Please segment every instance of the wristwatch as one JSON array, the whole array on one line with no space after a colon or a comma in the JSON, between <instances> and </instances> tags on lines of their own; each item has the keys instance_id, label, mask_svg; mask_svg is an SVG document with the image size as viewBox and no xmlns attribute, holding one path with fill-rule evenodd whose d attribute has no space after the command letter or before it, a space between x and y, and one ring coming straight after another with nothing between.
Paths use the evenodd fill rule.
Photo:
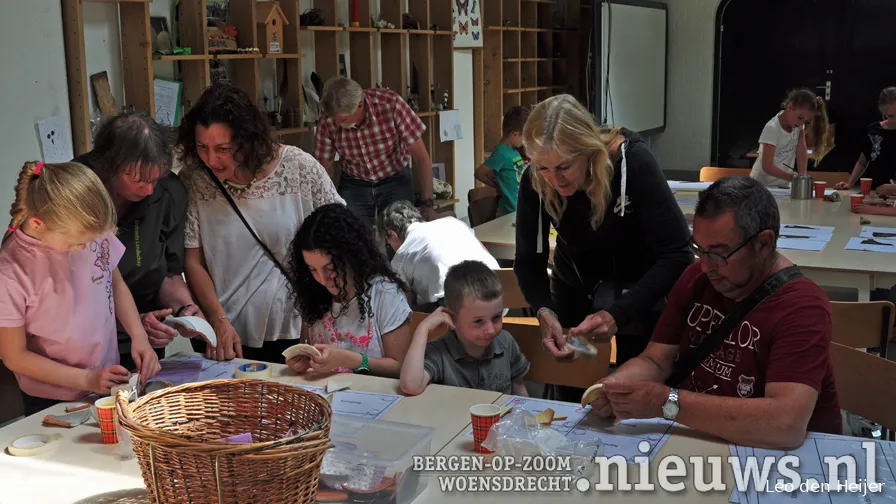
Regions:
<instances>
[{"instance_id":1,"label":"wristwatch","mask_svg":"<svg viewBox=\"0 0 896 504\"><path fill-rule=\"evenodd\" d=\"M679 390L674 388L670 388L669 396L663 407L663 417L668 420L673 421L675 420L679 412Z\"/></svg>"},{"instance_id":2,"label":"wristwatch","mask_svg":"<svg viewBox=\"0 0 896 504\"><path fill-rule=\"evenodd\" d=\"M369 361L367 353L361 353L362 358L362 362L357 368L352 371L357 374L369 374Z\"/></svg>"}]
</instances>

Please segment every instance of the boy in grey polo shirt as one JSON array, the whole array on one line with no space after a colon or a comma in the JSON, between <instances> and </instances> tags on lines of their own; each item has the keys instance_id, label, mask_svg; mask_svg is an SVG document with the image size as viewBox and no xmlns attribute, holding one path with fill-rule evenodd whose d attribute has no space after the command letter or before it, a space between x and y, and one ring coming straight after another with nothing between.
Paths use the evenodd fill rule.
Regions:
<instances>
[{"instance_id":1,"label":"boy in grey polo shirt","mask_svg":"<svg viewBox=\"0 0 896 504\"><path fill-rule=\"evenodd\" d=\"M528 396L523 380L529 370L530 364L511 335L502 329L502 320L504 311L502 286L496 274L484 263L477 261L464 261L449 268L444 282L445 306L439 308L418 325L401 369L400 382L402 392L408 395L421 394L430 383L494 391L522 396ZM442 337L428 343L429 333L444 324L451 329Z\"/></svg>"}]
</instances>

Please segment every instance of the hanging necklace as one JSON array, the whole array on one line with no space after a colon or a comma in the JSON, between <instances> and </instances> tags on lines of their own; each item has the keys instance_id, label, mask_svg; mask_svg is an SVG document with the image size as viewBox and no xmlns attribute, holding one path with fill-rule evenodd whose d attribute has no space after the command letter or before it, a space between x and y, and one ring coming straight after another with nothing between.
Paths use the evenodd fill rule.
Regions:
<instances>
[{"instance_id":1,"label":"hanging necklace","mask_svg":"<svg viewBox=\"0 0 896 504\"><path fill-rule=\"evenodd\" d=\"M239 193L244 193L250 189L257 181L257 177L253 174L252 180L246 185L237 184L229 180L226 180L225 183L232 189Z\"/></svg>"}]
</instances>

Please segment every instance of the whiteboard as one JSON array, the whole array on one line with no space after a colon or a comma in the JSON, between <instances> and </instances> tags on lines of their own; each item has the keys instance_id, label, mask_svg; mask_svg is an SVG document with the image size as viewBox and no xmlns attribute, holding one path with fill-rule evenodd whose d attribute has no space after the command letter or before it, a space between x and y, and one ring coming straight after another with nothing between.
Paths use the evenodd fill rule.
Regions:
<instances>
[{"instance_id":1,"label":"whiteboard","mask_svg":"<svg viewBox=\"0 0 896 504\"><path fill-rule=\"evenodd\" d=\"M640 133L665 128L667 35L667 11L664 4L653 2L631 1L626 4L614 1L602 3L601 16L601 79L597 86L601 117L607 124L624 127ZM609 68L609 82L606 76Z\"/></svg>"}]
</instances>

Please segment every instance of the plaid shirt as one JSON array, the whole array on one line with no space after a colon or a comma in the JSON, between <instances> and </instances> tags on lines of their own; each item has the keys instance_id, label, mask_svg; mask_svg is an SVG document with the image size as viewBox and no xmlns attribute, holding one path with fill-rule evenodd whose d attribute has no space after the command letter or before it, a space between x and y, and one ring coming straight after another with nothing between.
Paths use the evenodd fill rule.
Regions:
<instances>
[{"instance_id":1,"label":"plaid shirt","mask_svg":"<svg viewBox=\"0 0 896 504\"><path fill-rule=\"evenodd\" d=\"M365 89L365 117L363 122L350 129L344 129L336 125L329 118L324 118L319 122L315 136L314 157L321 161L332 161L337 153L342 161L342 172L353 178L374 182L387 178L404 170L410 160L409 147L421 137L425 130L425 125L401 97L395 92L385 89Z\"/></svg>"}]
</instances>

